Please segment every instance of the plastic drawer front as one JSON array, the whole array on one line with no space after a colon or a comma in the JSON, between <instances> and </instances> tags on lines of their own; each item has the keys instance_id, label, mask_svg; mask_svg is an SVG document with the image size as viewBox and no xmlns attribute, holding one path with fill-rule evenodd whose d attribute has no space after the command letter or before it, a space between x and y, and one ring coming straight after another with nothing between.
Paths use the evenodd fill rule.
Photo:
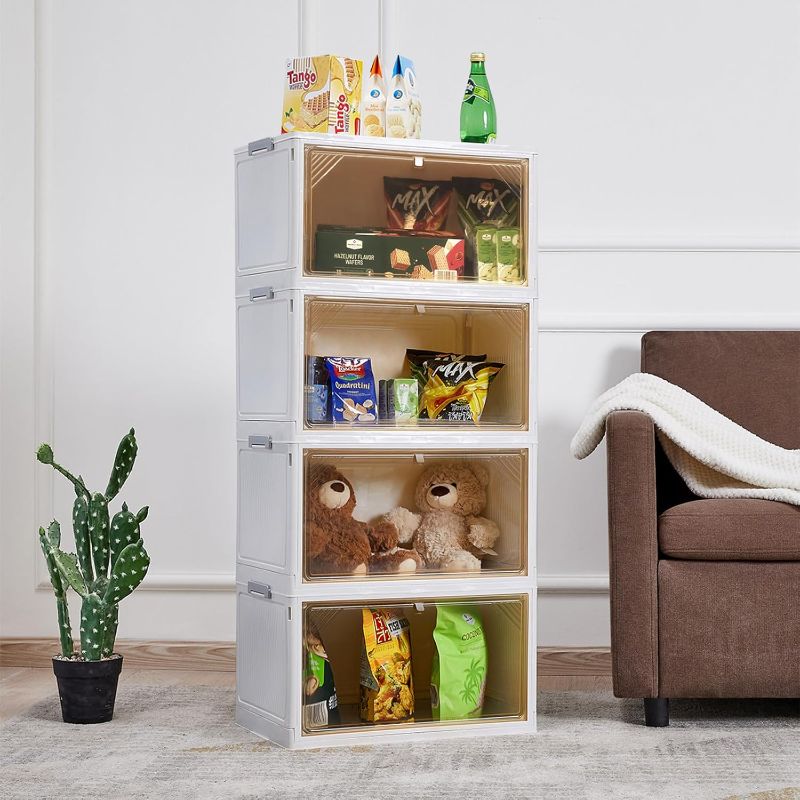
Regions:
<instances>
[{"instance_id":1,"label":"plastic drawer front","mask_svg":"<svg viewBox=\"0 0 800 800\"><path fill-rule=\"evenodd\" d=\"M236 300L238 363L238 415L240 420L294 421L300 430L324 430L335 426L329 422L308 422L305 404L306 356L342 356L370 358L377 399L378 380L412 376L406 350L414 349L474 356L472 364L483 361L502 365L485 390L485 403L479 421L450 422L444 417L416 420L415 427L432 431L529 430L536 389L532 382L531 362L535 349L534 307L527 303L467 302L414 299L398 300L307 295L295 290L277 291L265 286L243 292ZM338 430L398 428L394 421L373 418L370 423L336 424ZM420 408L428 408L420 396Z\"/></svg>"},{"instance_id":2,"label":"plastic drawer front","mask_svg":"<svg viewBox=\"0 0 800 800\"><path fill-rule=\"evenodd\" d=\"M482 221L484 213L497 225L519 228L521 283L504 286L523 290L535 284L535 245L535 225L533 155L486 146L448 145L411 141L390 143L377 140L334 141L306 136L289 136L274 140L272 148L252 153L238 152L235 161L237 276L286 270L295 282L305 278L346 276L360 282L386 283L385 272L393 276L395 282L408 280L402 271L397 273L381 261L367 275L365 266L326 261L324 253L317 253L316 234L321 226L366 231L378 228L398 228L397 220L387 217L387 203L403 214L403 227L417 224L408 216L434 202L425 194L431 183L414 200L399 188L394 195L385 193L384 178L430 182L439 187L446 214L438 228L466 241L467 267L457 283L488 293L504 284L478 282L471 238L459 218L456 193L450 191L452 177L474 179L463 200L471 202L474 221ZM435 268L425 260L425 268Z\"/></svg>"},{"instance_id":3,"label":"plastic drawer front","mask_svg":"<svg viewBox=\"0 0 800 800\"><path fill-rule=\"evenodd\" d=\"M356 601L302 601L282 596L253 595L267 588L264 583L252 579L238 585L238 615L239 649L237 657L237 718L247 727L285 746L309 747L376 741L431 735L499 734L535 730L535 684L528 642L534 641L531 592L494 595L453 595L441 597L393 597ZM359 709L364 610L388 609L391 617L407 620L411 661L399 662L407 677L392 676L392 681L406 680L406 688L413 693L413 714L391 722L365 722ZM485 645L465 666L475 673L465 677L465 686L447 685L448 693L463 692L466 711L453 718L441 719L432 703L431 678L437 645L433 635L438 617L446 611L450 617L463 617L469 625L482 627ZM304 691L318 688L304 677L305 641L328 657L338 697L338 720L322 724L320 716L304 713ZM458 658L442 650L441 658Z\"/></svg>"},{"instance_id":4,"label":"plastic drawer front","mask_svg":"<svg viewBox=\"0 0 800 800\"><path fill-rule=\"evenodd\" d=\"M535 447L450 449L418 448L413 450L353 447L325 448L273 442L268 434L250 436L238 442L238 561L287 576L279 589L292 595L300 584L409 579L476 579L527 575L533 548ZM497 537L483 552L466 539L463 546L480 559L481 570L464 572L462 568L441 565L400 572L380 566L379 558L344 571L325 566L325 560L308 558L306 521L313 513L318 528L327 518L333 523L353 517L353 536L369 536L369 526L379 523L385 514L399 506L418 513L417 492L424 484L423 501L429 509L441 499L458 509L474 495L486 497L481 511L477 514ZM453 512L452 521L458 526L465 517ZM341 504L348 508L327 508L324 503ZM459 501L458 481L465 499ZM470 535L465 522L461 533Z\"/></svg>"}]
</instances>

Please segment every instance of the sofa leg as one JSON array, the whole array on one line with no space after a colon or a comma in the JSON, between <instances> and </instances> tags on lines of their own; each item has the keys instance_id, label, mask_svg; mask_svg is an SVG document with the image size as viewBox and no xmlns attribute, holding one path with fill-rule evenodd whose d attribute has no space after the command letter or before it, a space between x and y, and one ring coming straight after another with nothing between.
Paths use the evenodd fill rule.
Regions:
<instances>
[{"instance_id":1,"label":"sofa leg","mask_svg":"<svg viewBox=\"0 0 800 800\"><path fill-rule=\"evenodd\" d=\"M645 724L649 727L667 727L669 724L669 702L668 698L644 698Z\"/></svg>"}]
</instances>

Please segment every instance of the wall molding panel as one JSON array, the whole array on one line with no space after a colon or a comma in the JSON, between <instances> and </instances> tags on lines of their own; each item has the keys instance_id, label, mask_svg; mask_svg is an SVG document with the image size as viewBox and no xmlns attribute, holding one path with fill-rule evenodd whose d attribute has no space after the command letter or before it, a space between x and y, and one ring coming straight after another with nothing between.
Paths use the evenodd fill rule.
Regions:
<instances>
[{"instance_id":1,"label":"wall molding panel","mask_svg":"<svg viewBox=\"0 0 800 800\"><path fill-rule=\"evenodd\" d=\"M793 196L786 177L798 169L792 152L731 160L727 147L744 155L763 137L758 120L769 117L763 105L742 122L739 104L785 92L794 72L768 67L772 51L789 48L778 5L762 16L772 38L768 52L741 10L717 0L709 2L730 23L731 37L686 52L685 74L706 79L703 108L694 108L690 138L679 117L685 100L659 54L644 60L642 78L658 94L624 119L617 110L636 88L626 83L630 62L623 46L597 49L616 19L620 43L636 28L651 31L657 46L669 46L646 3L632 10L616 0L601 13L550 2L520 10L527 24L514 31L488 19L482 36L499 76L518 68L523 37L533 37L535 92L542 114L504 116L503 137L541 143L540 317L540 519L539 588L547 643L603 643L609 585L605 549L605 467L600 453L580 464L569 458L568 443L586 407L597 394L638 367L638 338L649 329L800 329L800 225L792 226ZM31 454L41 440L67 449L80 411L62 362L64 315L81 307L61 295L65 271L87 265L79 280L87 281L115 244L97 235L103 227L116 236L115 221L94 207L102 222L94 229L70 212L70 204L108 193L107 174L117 168L102 143L122 141L119 154L140 157L153 173L119 170L134 207L182 204L218 264L231 237L228 165L213 160L237 143L219 119L188 141L203 103L232 97L221 118L237 119L238 132L274 131L280 111L265 79L275 68L223 3L186 16L186 24L153 31L151 59L135 70L125 49L141 37L148 21L104 3L93 14L80 3L67 14L56 0L10 0L3 5L3 17L23 21L32 31L10 68L24 72L33 128L32 168L23 180L29 194L31 268L16 283L32 374L23 423ZM454 48L445 52L413 22L420 13L431 17L430 31L450 12L443 5L393 0L357 0L347 28L334 7L319 0L294 0L280 15L246 0L236 14L256 21L265 47L285 55L330 52L333 45L382 52L385 70L398 50L417 57L430 134L452 130L467 68ZM153 523L165 549L126 612L123 634L169 640L174 632L154 624L154 609L190 609L175 634L196 638L232 638L235 575L222 547L231 549L235 531L227 519L231 495L227 485L200 511L186 512L164 497ZM2 581L13 585L20 609L3 614L5 633L48 633L54 621L49 581L34 532L61 507L63 496L51 470L21 461L22 443L2 463L10 500L15 500L15 526L30 525L29 541L8 528ZM153 433L146 452L167 458L184 450L160 448L171 420L186 412L178 397L158 395L158 369L142 362L151 385L134 402ZM192 238L177 216L170 232L160 231L156 212L145 216L153 249L176 247L164 255L190 281L191 270L204 270L205 288L216 278L210 255L186 254L171 239ZM703 76L704 59L728 57L726 48L746 44L764 58L750 67L753 83L728 96L713 69ZM206 97L170 97L169 77L192 63L176 63L174 53L216 34L226 24L217 55L193 53ZM157 337L178 336L173 354L178 361L191 358L189 337L168 322L172 307L154 294L152 314ZM125 92L148 101L143 110L117 102L115 83L87 65L101 57L123 72ZM225 397L199 425L215 441L209 458L220 463L229 456L221 443ZM160 160L165 145L147 115L173 114L181 152ZM223 347L186 373L198 381L192 391L209 392L206 371L228 369ZM231 90L236 82L259 87L259 113L240 112L244 94ZM774 122L778 148L794 135L792 111L784 108ZM203 313L212 318L213 335L224 344L225 320L208 299ZM193 164L203 162L207 184L192 184L185 164L194 145ZM180 657L169 642L144 642L143 658L165 646L165 663ZM497 82L497 104L509 109L513 89ZM574 109L590 109L596 124L588 133ZM103 324L99 311L80 328L89 337ZM728 137L714 127L716 117L738 121ZM198 484L197 473L175 489L188 498ZM153 482L172 477L154 456ZM671 182L670 169L683 169L691 184ZM182 561L176 548L191 540L197 547ZM722 157L737 171L736 181L726 182ZM706 148L712 135L719 140L722 156ZM105 117L91 116L107 100L112 110ZM441 103L434 103L434 80L442 87ZM90 159L81 147L95 134ZM187 309L184 328L196 323ZM185 11L176 0L170 13ZM661 112L670 125L656 125ZM207 631L202 616L215 619Z\"/></svg>"},{"instance_id":2,"label":"wall molding panel","mask_svg":"<svg viewBox=\"0 0 800 800\"><path fill-rule=\"evenodd\" d=\"M652 330L793 330L800 327L800 313L770 313L764 312L742 313L653 313L647 314L635 313L599 312L593 313L543 310L540 314L540 333L548 334L581 332L591 334L616 333L643 333Z\"/></svg>"}]
</instances>

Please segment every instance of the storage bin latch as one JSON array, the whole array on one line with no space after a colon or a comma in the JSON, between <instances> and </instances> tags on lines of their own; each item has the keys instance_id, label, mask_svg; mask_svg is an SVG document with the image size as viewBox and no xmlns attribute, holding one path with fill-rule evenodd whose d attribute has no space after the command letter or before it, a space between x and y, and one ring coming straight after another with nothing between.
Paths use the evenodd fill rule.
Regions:
<instances>
[{"instance_id":1,"label":"storage bin latch","mask_svg":"<svg viewBox=\"0 0 800 800\"><path fill-rule=\"evenodd\" d=\"M267 137L262 139L251 142L248 145L248 155L252 156L254 153L262 151L270 151L274 149L274 139L271 137Z\"/></svg>"},{"instance_id":2,"label":"storage bin latch","mask_svg":"<svg viewBox=\"0 0 800 800\"><path fill-rule=\"evenodd\" d=\"M249 290L249 300L252 302L262 300L270 300L274 299L274 290L270 287L258 287Z\"/></svg>"},{"instance_id":3,"label":"storage bin latch","mask_svg":"<svg viewBox=\"0 0 800 800\"><path fill-rule=\"evenodd\" d=\"M272 595L271 586L254 581L248 581L247 587L248 593L261 596L267 599L271 599Z\"/></svg>"}]
</instances>

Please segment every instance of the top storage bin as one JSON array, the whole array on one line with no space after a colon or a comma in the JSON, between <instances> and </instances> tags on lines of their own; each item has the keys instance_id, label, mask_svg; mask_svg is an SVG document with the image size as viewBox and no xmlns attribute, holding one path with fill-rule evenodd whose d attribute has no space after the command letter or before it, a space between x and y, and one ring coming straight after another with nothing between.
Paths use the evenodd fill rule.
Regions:
<instances>
[{"instance_id":1,"label":"top storage bin","mask_svg":"<svg viewBox=\"0 0 800 800\"><path fill-rule=\"evenodd\" d=\"M276 287L294 287L320 280L346 280L377 284L394 295L407 289L418 293L420 285L464 289L489 293L505 290L529 293L535 282L532 156L491 146L396 140L290 134L251 145L236 155L237 241L237 275L278 272L272 280Z\"/></svg>"}]
</instances>

